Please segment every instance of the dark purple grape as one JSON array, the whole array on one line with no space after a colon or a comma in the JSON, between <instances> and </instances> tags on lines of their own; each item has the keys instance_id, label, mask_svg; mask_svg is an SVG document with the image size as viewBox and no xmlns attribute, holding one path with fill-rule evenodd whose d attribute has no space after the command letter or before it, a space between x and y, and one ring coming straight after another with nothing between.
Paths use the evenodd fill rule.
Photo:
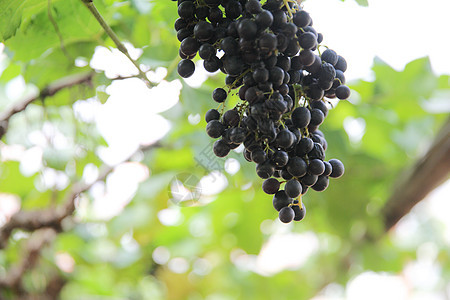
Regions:
<instances>
[{"instance_id":1,"label":"dark purple grape","mask_svg":"<svg viewBox=\"0 0 450 300\"><path fill-rule=\"evenodd\" d=\"M296 128L304 128L308 126L310 122L311 118L311 114L308 108L304 107L297 107L292 113L291 117L293 124Z\"/></svg>"},{"instance_id":2,"label":"dark purple grape","mask_svg":"<svg viewBox=\"0 0 450 300\"><path fill-rule=\"evenodd\" d=\"M345 85L341 85L337 87L335 93L337 98L341 99L339 100L344 100L349 98L351 93L350 89L346 86Z\"/></svg>"},{"instance_id":3,"label":"dark purple grape","mask_svg":"<svg viewBox=\"0 0 450 300\"><path fill-rule=\"evenodd\" d=\"M294 14L293 19L294 24L298 26L299 27L303 27L308 26L311 22L311 18L309 14L305 11L303 10L301 10Z\"/></svg>"},{"instance_id":4,"label":"dark purple grape","mask_svg":"<svg viewBox=\"0 0 450 300\"><path fill-rule=\"evenodd\" d=\"M179 75L184 78L188 78L188 77L192 76L195 71L195 65L191 60L187 59L182 59L178 64L177 70Z\"/></svg>"},{"instance_id":5,"label":"dark purple grape","mask_svg":"<svg viewBox=\"0 0 450 300\"><path fill-rule=\"evenodd\" d=\"M205 115L205 119L207 123L211 121L212 120L219 120L220 118L220 113L215 109L211 109L207 111Z\"/></svg>"},{"instance_id":6,"label":"dark purple grape","mask_svg":"<svg viewBox=\"0 0 450 300\"><path fill-rule=\"evenodd\" d=\"M181 42L180 47L180 51L184 54L188 56L190 56L194 54L198 51L199 47L199 45L196 39L191 37L187 37Z\"/></svg>"},{"instance_id":7,"label":"dark purple grape","mask_svg":"<svg viewBox=\"0 0 450 300\"><path fill-rule=\"evenodd\" d=\"M320 109L316 108L314 108L310 111L311 113L311 117L310 124L314 125L315 126L321 125L323 123L324 119L325 118L323 113Z\"/></svg>"},{"instance_id":8,"label":"dark purple grape","mask_svg":"<svg viewBox=\"0 0 450 300\"><path fill-rule=\"evenodd\" d=\"M329 176L330 175L332 171L332 167L330 163L326 161L323 161L325 168L325 169L322 175L327 176Z\"/></svg>"},{"instance_id":9,"label":"dark purple grape","mask_svg":"<svg viewBox=\"0 0 450 300\"><path fill-rule=\"evenodd\" d=\"M300 177L305 175L307 171L307 164L302 158L298 157L291 157L287 165L287 170L292 176L296 177Z\"/></svg>"},{"instance_id":10,"label":"dark purple grape","mask_svg":"<svg viewBox=\"0 0 450 300\"><path fill-rule=\"evenodd\" d=\"M221 103L225 101L227 97L227 92L222 88L217 88L213 91L212 96L212 97L216 102Z\"/></svg>"},{"instance_id":11,"label":"dark purple grape","mask_svg":"<svg viewBox=\"0 0 450 300\"><path fill-rule=\"evenodd\" d=\"M325 117L328 115L328 109L326 105L323 101L312 101L310 104L311 108L315 109L320 109Z\"/></svg>"},{"instance_id":12,"label":"dark purple grape","mask_svg":"<svg viewBox=\"0 0 450 300\"><path fill-rule=\"evenodd\" d=\"M267 155L265 151L261 149L257 149L259 150L252 151L251 154L251 158L254 162L258 164L262 163L267 160Z\"/></svg>"},{"instance_id":13,"label":"dark purple grape","mask_svg":"<svg viewBox=\"0 0 450 300\"><path fill-rule=\"evenodd\" d=\"M268 194L274 194L278 192L280 186L280 182L277 179L273 178L268 178L263 182L262 187L263 191Z\"/></svg>"},{"instance_id":14,"label":"dark purple grape","mask_svg":"<svg viewBox=\"0 0 450 300\"><path fill-rule=\"evenodd\" d=\"M308 166L308 172L313 175L319 175L323 174L325 170L325 167L324 162L318 159L311 159Z\"/></svg>"},{"instance_id":15,"label":"dark purple grape","mask_svg":"<svg viewBox=\"0 0 450 300\"><path fill-rule=\"evenodd\" d=\"M317 38L316 37L313 33L309 32L304 32L306 33L302 33L299 38L299 44L301 48L306 49L312 49L316 46L317 42Z\"/></svg>"},{"instance_id":16,"label":"dark purple grape","mask_svg":"<svg viewBox=\"0 0 450 300\"><path fill-rule=\"evenodd\" d=\"M329 184L329 180L328 176L325 176L321 175L320 177L319 175L317 182L313 185L311 187L313 190L318 191L320 192L325 190L328 186Z\"/></svg>"},{"instance_id":17,"label":"dark purple grape","mask_svg":"<svg viewBox=\"0 0 450 300\"><path fill-rule=\"evenodd\" d=\"M188 20L194 18L195 8L195 6L193 2L191 1L185 1L178 5L178 15L182 18Z\"/></svg>"},{"instance_id":18,"label":"dark purple grape","mask_svg":"<svg viewBox=\"0 0 450 300\"><path fill-rule=\"evenodd\" d=\"M229 144L222 139L220 139L215 142L213 146L213 151L215 155L219 157L223 157L227 156L231 149L230 148Z\"/></svg>"},{"instance_id":19,"label":"dark purple grape","mask_svg":"<svg viewBox=\"0 0 450 300\"><path fill-rule=\"evenodd\" d=\"M257 165L256 168L256 172L259 177L263 179L265 179L269 178L274 174L275 170L274 166L268 161L265 162Z\"/></svg>"},{"instance_id":20,"label":"dark purple grape","mask_svg":"<svg viewBox=\"0 0 450 300\"><path fill-rule=\"evenodd\" d=\"M262 83L266 82L269 78L269 71L265 68L257 68L257 69L253 71L252 76L253 74L253 78L256 83Z\"/></svg>"},{"instance_id":21,"label":"dark purple grape","mask_svg":"<svg viewBox=\"0 0 450 300\"><path fill-rule=\"evenodd\" d=\"M291 207L287 206L288 207L283 207L279 212L279 218L281 222L286 223L291 223L295 216L295 212L294 211Z\"/></svg>"},{"instance_id":22,"label":"dark purple grape","mask_svg":"<svg viewBox=\"0 0 450 300\"><path fill-rule=\"evenodd\" d=\"M334 66L337 64L338 60L338 56L336 52L334 50L330 49L326 49L321 55L322 62L323 61L327 62Z\"/></svg>"},{"instance_id":23,"label":"dark purple grape","mask_svg":"<svg viewBox=\"0 0 450 300\"><path fill-rule=\"evenodd\" d=\"M236 144L241 144L244 140L246 136L247 131L244 128L240 127L234 127L236 128L232 128L230 134L230 141Z\"/></svg>"},{"instance_id":24,"label":"dark purple grape","mask_svg":"<svg viewBox=\"0 0 450 300\"><path fill-rule=\"evenodd\" d=\"M288 163L289 159L289 158L288 154L284 151L280 150L278 150L274 152L272 156L271 161L276 167L283 167Z\"/></svg>"},{"instance_id":25,"label":"dark purple grape","mask_svg":"<svg viewBox=\"0 0 450 300\"><path fill-rule=\"evenodd\" d=\"M199 52L198 50L199 55L202 59L207 60L211 59L212 57L216 55L216 51L214 47L211 44L205 43L199 47Z\"/></svg>"},{"instance_id":26,"label":"dark purple grape","mask_svg":"<svg viewBox=\"0 0 450 300\"><path fill-rule=\"evenodd\" d=\"M203 64L206 71L211 72L216 72L221 66L221 62L219 58L217 58L214 54L211 59L207 60L204 60Z\"/></svg>"},{"instance_id":27,"label":"dark purple grape","mask_svg":"<svg viewBox=\"0 0 450 300\"><path fill-rule=\"evenodd\" d=\"M229 0L225 7L225 13L227 17L231 19L235 19L239 17L242 13L242 7L241 3L235 0Z\"/></svg>"},{"instance_id":28,"label":"dark purple grape","mask_svg":"<svg viewBox=\"0 0 450 300\"><path fill-rule=\"evenodd\" d=\"M232 127L237 126L240 120L240 116L238 112L235 110L229 110L225 112L223 116L223 121L226 126L230 126Z\"/></svg>"},{"instance_id":29,"label":"dark purple grape","mask_svg":"<svg viewBox=\"0 0 450 300\"><path fill-rule=\"evenodd\" d=\"M300 221L305 217L306 213L306 209L304 203L302 203L302 205L301 209L299 205L294 205L290 207L294 210L295 215L294 217L294 221Z\"/></svg>"},{"instance_id":30,"label":"dark purple grape","mask_svg":"<svg viewBox=\"0 0 450 300\"><path fill-rule=\"evenodd\" d=\"M267 10L263 10L263 11L257 14L255 18L255 21L261 31L271 26L273 22L273 16L271 12Z\"/></svg>"},{"instance_id":31,"label":"dark purple grape","mask_svg":"<svg viewBox=\"0 0 450 300\"><path fill-rule=\"evenodd\" d=\"M285 186L284 188L287 195L291 198L296 198L301 194L302 190L302 188L300 182L295 179L290 179L292 180L287 181Z\"/></svg>"},{"instance_id":32,"label":"dark purple grape","mask_svg":"<svg viewBox=\"0 0 450 300\"><path fill-rule=\"evenodd\" d=\"M174 29L177 31L181 30L182 29L187 27L188 23L185 19L179 18L175 21L174 25Z\"/></svg>"},{"instance_id":33,"label":"dark purple grape","mask_svg":"<svg viewBox=\"0 0 450 300\"><path fill-rule=\"evenodd\" d=\"M302 184L307 187L310 186L314 185L317 181L318 179L318 175L315 175L307 173L306 175L305 175L300 179Z\"/></svg>"},{"instance_id":34,"label":"dark purple grape","mask_svg":"<svg viewBox=\"0 0 450 300\"><path fill-rule=\"evenodd\" d=\"M343 164L340 160L336 159L331 159L330 161L329 159L329 164L330 164L332 168L332 172L330 173L330 177L334 178L338 178L342 176L344 173L345 169Z\"/></svg>"},{"instance_id":35,"label":"dark purple grape","mask_svg":"<svg viewBox=\"0 0 450 300\"><path fill-rule=\"evenodd\" d=\"M290 147L291 147L292 143L293 145L294 139L293 135L289 130L286 129L282 130L278 133L276 138L276 142L278 146L286 149Z\"/></svg>"},{"instance_id":36,"label":"dark purple grape","mask_svg":"<svg viewBox=\"0 0 450 300\"><path fill-rule=\"evenodd\" d=\"M292 203L293 199L289 198L285 192L284 190L278 190L280 191L276 192L273 198L273 205L276 210L279 211L284 207L286 207L290 204Z\"/></svg>"},{"instance_id":37,"label":"dark purple grape","mask_svg":"<svg viewBox=\"0 0 450 300\"><path fill-rule=\"evenodd\" d=\"M261 12L262 12L261 3L260 4L259 0L248 0L246 4L245 5L245 9L248 13L253 14L257 14Z\"/></svg>"},{"instance_id":38,"label":"dark purple grape","mask_svg":"<svg viewBox=\"0 0 450 300\"><path fill-rule=\"evenodd\" d=\"M202 41L207 41L213 37L214 33L214 28L212 24L211 26L211 23L201 20L195 25L194 30L194 35L197 40Z\"/></svg>"},{"instance_id":39,"label":"dark purple grape","mask_svg":"<svg viewBox=\"0 0 450 300\"><path fill-rule=\"evenodd\" d=\"M249 19L242 19L239 23L237 27L237 31L239 35L239 37L244 39L245 40L253 40L256 36L257 30L257 26L255 22L253 20Z\"/></svg>"},{"instance_id":40,"label":"dark purple grape","mask_svg":"<svg viewBox=\"0 0 450 300\"><path fill-rule=\"evenodd\" d=\"M268 53L276 49L277 45L277 39L275 35L270 33L265 33L261 34L258 40L258 44L260 49L263 53Z\"/></svg>"},{"instance_id":41,"label":"dark purple grape","mask_svg":"<svg viewBox=\"0 0 450 300\"><path fill-rule=\"evenodd\" d=\"M206 131L209 136L213 138L218 138L224 133L225 129L224 125L219 121L217 120L213 120L209 121L206 127Z\"/></svg>"},{"instance_id":42,"label":"dark purple grape","mask_svg":"<svg viewBox=\"0 0 450 300\"><path fill-rule=\"evenodd\" d=\"M209 14L208 18L211 23L219 23L223 18L223 13L221 9L217 7L212 7L209 12Z\"/></svg>"},{"instance_id":43,"label":"dark purple grape","mask_svg":"<svg viewBox=\"0 0 450 300\"><path fill-rule=\"evenodd\" d=\"M345 72L347 68L347 63L345 59L341 56L338 55L338 60L336 64L335 63L335 68L338 70L342 70L340 71Z\"/></svg>"}]
</instances>

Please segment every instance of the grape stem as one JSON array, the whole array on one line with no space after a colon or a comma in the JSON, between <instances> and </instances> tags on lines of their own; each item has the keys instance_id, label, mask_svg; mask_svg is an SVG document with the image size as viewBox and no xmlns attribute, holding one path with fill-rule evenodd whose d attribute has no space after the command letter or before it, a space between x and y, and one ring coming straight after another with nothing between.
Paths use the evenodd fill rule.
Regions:
<instances>
[{"instance_id":1,"label":"grape stem","mask_svg":"<svg viewBox=\"0 0 450 300\"><path fill-rule=\"evenodd\" d=\"M98 22L115 44L120 52L121 52L131 61L138 71L139 73L137 76L150 88L155 86L148 78L145 72L141 68L139 64L133 59L124 45L112 29L107 23L98 10L94 4L92 0L81 0Z\"/></svg>"}]
</instances>

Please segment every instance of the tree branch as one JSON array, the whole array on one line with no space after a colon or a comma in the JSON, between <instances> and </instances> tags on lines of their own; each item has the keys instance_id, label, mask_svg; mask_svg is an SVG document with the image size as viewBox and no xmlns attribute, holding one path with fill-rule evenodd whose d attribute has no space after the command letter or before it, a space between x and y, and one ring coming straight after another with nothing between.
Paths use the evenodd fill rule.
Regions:
<instances>
[{"instance_id":1,"label":"tree branch","mask_svg":"<svg viewBox=\"0 0 450 300\"><path fill-rule=\"evenodd\" d=\"M68 76L51 83L45 87L39 92L27 98L12 106L8 109L0 114L0 140L6 132L10 118L14 115L25 110L28 106L28 105L37 100L46 98L47 97L55 95L58 92L63 89L77 85L91 82L92 78L95 73L91 71L90 72L77 74Z\"/></svg>"},{"instance_id":2,"label":"tree branch","mask_svg":"<svg viewBox=\"0 0 450 300\"><path fill-rule=\"evenodd\" d=\"M13 230L20 229L27 231L34 231L43 228L51 228L58 232L62 231L62 221L66 218L71 216L75 210L75 200L80 194L90 189L94 183L105 180L108 174L109 174L114 170L115 166L112 167L104 165L100 174L95 181L89 184L78 182L73 185L65 198L62 205L56 207L39 210L29 211L20 211L13 215L9 221L4 226L0 228L0 250L6 247ZM157 143L147 146L141 147L125 161L129 161L137 152L150 150L161 146L161 145Z\"/></svg>"},{"instance_id":3,"label":"tree branch","mask_svg":"<svg viewBox=\"0 0 450 300\"><path fill-rule=\"evenodd\" d=\"M133 64L135 66L139 73L138 77L143 80L148 87L153 87L155 86L148 78L144 71L140 67L138 63L133 59L124 45L112 29L103 18L98 10L94 4L92 0L81 0L89 10L108 35L113 41L117 47L119 51L121 51Z\"/></svg>"},{"instance_id":4,"label":"tree branch","mask_svg":"<svg viewBox=\"0 0 450 300\"><path fill-rule=\"evenodd\" d=\"M23 258L20 263L13 267L9 269L8 273L2 278L0 278L0 288L7 288L11 289L14 293L19 294L23 294L24 290L22 286L22 278L26 271L32 269L37 263L39 259L42 249L47 245L51 243L56 236L55 230L51 228L48 228L36 231L35 231L28 241L26 246L25 251L22 256Z\"/></svg>"},{"instance_id":5,"label":"tree branch","mask_svg":"<svg viewBox=\"0 0 450 300\"><path fill-rule=\"evenodd\" d=\"M425 198L429 193L449 178L450 170L450 117L438 133L431 147L427 152L412 168L403 178L403 179L396 187L393 193L386 203L382 211L386 231L390 230L404 216L419 202Z\"/></svg>"}]
</instances>

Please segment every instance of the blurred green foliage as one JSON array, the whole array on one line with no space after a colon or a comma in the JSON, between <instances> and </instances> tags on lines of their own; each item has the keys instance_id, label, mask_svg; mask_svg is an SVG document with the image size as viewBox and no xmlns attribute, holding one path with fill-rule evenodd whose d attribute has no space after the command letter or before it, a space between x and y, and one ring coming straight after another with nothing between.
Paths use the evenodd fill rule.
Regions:
<instances>
[{"instance_id":1,"label":"blurred green foliage","mask_svg":"<svg viewBox=\"0 0 450 300\"><path fill-rule=\"evenodd\" d=\"M50 274L58 273L68 281L62 291L61 299L206 299L273 299L306 299L314 296L326 285L333 282L345 285L348 280L365 270L399 273L406 263L415 259L417 246L426 241L439 245L438 257L443 269L442 281L450 280L449 248L443 244L441 226L428 220L408 246L400 245L384 232L380 211L399 177L423 152L448 114L432 109L439 95L450 95L450 77L433 75L428 58L422 58L409 63L403 71L397 71L378 59L373 62L373 81L358 80L349 84L354 93L350 101L340 103L330 112L322 129L328 141L327 158L340 158L346 166L345 177L333 181L324 193L309 192L304 198L308 211L306 218L300 223L284 227L277 223L270 197L260 190L261 182L254 172L254 165L247 162L238 152L230 155L240 163L240 170L232 176L224 172L228 183L222 192L208 197L206 205L187 207L178 206L169 200L168 187L176 174L189 173L201 178L209 172L199 165L196 160L212 141L204 132L205 120L193 125L188 119L188 115L202 115L214 105L210 98L211 89L223 85L223 75L210 76L200 88L192 88L184 82L179 103L161 114L172 123L172 129L160 142L163 146L146 153L141 162L149 168L150 176L140 184L132 200L121 213L104 222L87 213L77 212L76 223L60 234L45 252L36 269L25 277L28 290L40 293ZM0 0L0 36L4 41L6 58L0 68L0 110L13 104L5 94L12 81L23 78L27 91L43 87L61 77L89 70L89 65L80 68L74 64L75 58L90 61L96 46L114 47L113 43L79 0L54 1L34 0L22 1ZM105 88L111 81L99 72L94 79L94 86L68 89L45 101L33 103L26 111L13 117L2 144L27 149L35 146L30 139L30 131L42 131L46 123L52 124L70 140L65 149L55 150L50 142L43 150L42 164L46 169L63 170L72 183L80 179L87 164L102 165L97 148L106 144L93 124L75 117L72 106L76 100L97 97L101 103L108 103ZM143 49L139 62L152 68L169 67L167 80L176 80L174 65L177 61L178 44L172 24L177 17L174 2L163 0L133 0L129 1L103 0L94 2L104 17L121 39ZM299 234L313 234L319 246L300 267L272 274L262 275L235 262L237 253L258 254L264 246L279 230ZM20 196L22 208L29 210L46 207L62 201L65 192L36 188L42 178L42 168L27 177L20 170L20 162L10 159L0 164L0 192ZM11 266L18 262L26 239L15 235L6 249L0 251L0 275L4 275ZM157 248L167 250L172 258L183 258L188 268L181 273L174 272L167 263L157 263L152 255ZM364 129L362 140L351 140L343 127L345 120L356 120ZM74 261L74 269L67 273L57 267L56 256L62 253L68 254ZM164 225L160 220L161 210L168 210L180 216L173 225ZM64 48L48 16L48 2L61 35ZM93 195L87 193L86 210L92 209ZM283 251L302 253L302 246ZM377 237L376 241L367 239L368 235Z\"/></svg>"}]
</instances>

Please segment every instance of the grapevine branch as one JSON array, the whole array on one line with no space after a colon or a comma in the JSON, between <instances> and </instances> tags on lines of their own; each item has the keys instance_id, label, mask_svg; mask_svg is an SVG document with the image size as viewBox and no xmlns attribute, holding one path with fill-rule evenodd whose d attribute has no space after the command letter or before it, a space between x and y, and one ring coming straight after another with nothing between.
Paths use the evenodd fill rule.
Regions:
<instances>
[{"instance_id":1,"label":"grapevine branch","mask_svg":"<svg viewBox=\"0 0 450 300\"><path fill-rule=\"evenodd\" d=\"M81 0L89 10L98 22L108 35L113 41L117 47L119 51L120 51L131 61L138 71L139 73L138 77L144 81L148 87L154 87L155 85L150 81L145 73L141 68L139 64L133 59L124 45L112 29L107 23L98 10L94 4L92 0Z\"/></svg>"},{"instance_id":2,"label":"grapevine branch","mask_svg":"<svg viewBox=\"0 0 450 300\"><path fill-rule=\"evenodd\" d=\"M405 179L397 185L393 193L386 203L382 211L383 213L385 228L387 232L389 230L418 203L422 200L433 190L449 178L450 170L450 117L438 133L432 145L425 155L415 164L409 173L402 177Z\"/></svg>"},{"instance_id":3,"label":"grapevine branch","mask_svg":"<svg viewBox=\"0 0 450 300\"><path fill-rule=\"evenodd\" d=\"M3 288L9 288L17 294L22 294L25 292L22 283L22 278L26 271L32 269L38 262L42 249L47 245L51 243L56 236L56 231L52 228L46 228L39 230L35 231L29 239L23 253L23 259L16 265L10 268L8 272L4 277L0 278L0 290Z\"/></svg>"},{"instance_id":4,"label":"grapevine branch","mask_svg":"<svg viewBox=\"0 0 450 300\"><path fill-rule=\"evenodd\" d=\"M51 228L58 232L62 231L62 221L66 218L71 216L75 210L75 201L80 194L90 189L95 182L102 181L114 170L114 166L112 167L104 165L101 169L103 170L95 181L89 184L81 182L75 183L69 191L62 205L55 207L40 210L28 211L20 211L13 215L9 221L4 226L0 228L0 249L5 248L11 235L13 230L20 229L27 231L33 231L44 228ZM150 150L161 146L158 144L153 144L148 146L140 147L137 152ZM134 154L127 159L129 161Z\"/></svg>"},{"instance_id":5,"label":"grapevine branch","mask_svg":"<svg viewBox=\"0 0 450 300\"><path fill-rule=\"evenodd\" d=\"M62 78L50 84L45 87L39 92L27 98L12 106L4 112L0 114L0 140L6 132L10 118L14 115L25 110L28 106L28 105L37 100L46 98L54 95L61 90L70 87L77 85L91 82L94 72L91 72L72 75Z\"/></svg>"}]
</instances>

